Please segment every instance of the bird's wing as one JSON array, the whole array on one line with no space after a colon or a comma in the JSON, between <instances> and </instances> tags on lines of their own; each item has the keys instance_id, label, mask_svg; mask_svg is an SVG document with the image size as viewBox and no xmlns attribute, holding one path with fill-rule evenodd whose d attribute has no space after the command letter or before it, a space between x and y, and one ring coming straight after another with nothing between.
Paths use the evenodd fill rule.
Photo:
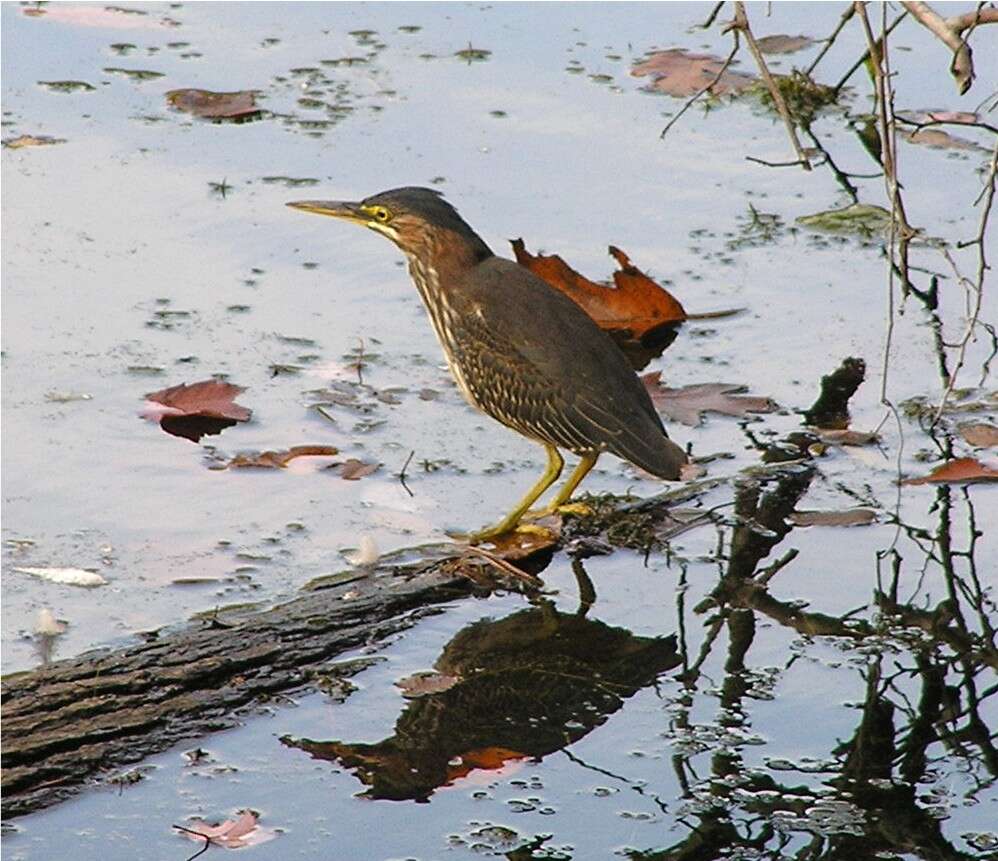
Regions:
<instances>
[{"instance_id":1,"label":"bird's wing","mask_svg":"<svg viewBox=\"0 0 998 861\"><path fill-rule=\"evenodd\" d=\"M660 476L675 477L686 456L668 438L649 396L617 345L571 300L519 265L501 258L492 258L478 265L455 293L462 325L454 340L465 379L480 407L499 420L524 433L575 451L606 449Z\"/></svg>"}]
</instances>

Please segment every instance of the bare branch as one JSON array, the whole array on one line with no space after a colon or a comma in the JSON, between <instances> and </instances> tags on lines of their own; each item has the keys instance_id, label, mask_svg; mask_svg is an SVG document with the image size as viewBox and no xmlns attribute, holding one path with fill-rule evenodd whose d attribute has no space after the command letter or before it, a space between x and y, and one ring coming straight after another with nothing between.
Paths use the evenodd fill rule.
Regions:
<instances>
[{"instance_id":1,"label":"bare branch","mask_svg":"<svg viewBox=\"0 0 998 861\"><path fill-rule=\"evenodd\" d=\"M744 5L740 0L735 4L735 17L731 27L744 33L761 75L781 116L801 166L807 171L811 171L811 165L797 137L796 130L785 101L766 63L763 55L750 28Z\"/></svg>"},{"instance_id":2,"label":"bare branch","mask_svg":"<svg viewBox=\"0 0 998 861\"><path fill-rule=\"evenodd\" d=\"M982 23L998 23L998 9L985 8L982 2L974 12L945 19L926 3L913 0L905 0L902 4L907 11L949 48L953 53L950 71L956 82L958 91L962 95L970 88L975 76L971 50L963 31L971 29Z\"/></svg>"},{"instance_id":3,"label":"bare branch","mask_svg":"<svg viewBox=\"0 0 998 861\"><path fill-rule=\"evenodd\" d=\"M664 138L673 125L683 116L688 109L719 82L733 61L740 47L738 34L735 30L733 47L727 58L712 80L692 96L683 106L676 115L671 118L660 134L660 139Z\"/></svg>"}]
</instances>

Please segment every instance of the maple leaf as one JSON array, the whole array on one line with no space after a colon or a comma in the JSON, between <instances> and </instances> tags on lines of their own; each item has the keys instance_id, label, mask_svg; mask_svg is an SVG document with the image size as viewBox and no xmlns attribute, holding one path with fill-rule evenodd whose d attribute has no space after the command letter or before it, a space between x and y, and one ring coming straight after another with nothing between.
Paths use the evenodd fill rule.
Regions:
<instances>
[{"instance_id":1,"label":"maple leaf","mask_svg":"<svg viewBox=\"0 0 998 861\"><path fill-rule=\"evenodd\" d=\"M966 442L975 447L980 448L995 447L998 443L998 426L981 422L973 422L960 425L957 429Z\"/></svg>"},{"instance_id":2,"label":"maple leaf","mask_svg":"<svg viewBox=\"0 0 998 861\"><path fill-rule=\"evenodd\" d=\"M258 815L251 810L240 811L238 818L224 821L216 826L199 819L191 819L189 826L173 826L191 840L202 841L227 848L234 849L266 842L277 835L273 830L261 828L258 824Z\"/></svg>"},{"instance_id":3,"label":"maple leaf","mask_svg":"<svg viewBox=\"0 0 998 861\"><path fill-rule=\"evenodd\" d=\"M644 374L640 378L647 388L655 406L672 420L691 426L699 426L703 412L715 412L742 418L750 413L773 412L778 406L768 397L740 395L748 388L740 384L722 383L707 383L691 385L676 389L668 388L660 383L661 371Z\"/></svg>"},{"instance_id":4,"label":"maple leaf","mask_svg":"<svg viewBox=\"0 0 998 861\"><path fill-rule=\"evenodd\" d=\"M531 255L520 238L511 242L517 262L572 299L603 329L613 336L636 369L641 369L653 358L661 354L674 340L679 325L687 319L687 314L677 299L633 265L626 254L612 245L608 250L620 267L613 274L614 286L595 283L573 270L557 255Z\"/></svg>"},{"instance_id":5,"label":"maple leaf","mask_svg":"<svg viewBox=\"0 0 998 861\"><path fill-rule=\"evenodd\" d=\"M159 422L162 429L168 433L198 442L202 436L218 434L226 428L250 419L252 411L235 403L234 399L246 389L236 385L213 379L190 384L181 384L148 394L141 414L144 418Z\"/></svg>"},{"instance_id":6,"label":"maple leaf","mask_svg":"<svg viewBox=\"0 0 998 861\"><path fill-rule=\"evenodd\" d=\"M709 94L716 96L739 93L751 86L757 80L753 76L727 68L723 73L724 61L714 55L693 53L682 49L670 49L652 53L641 63L632 69L631 75L637 77L648 75L652 77L652 83L648 86L649 90L660 91L672 96L683 98L695 95L709 86Z\"/></svg>"},{"instance_id":7,"label":"maple leaf","mask_svg":"<svg viewBox=\"0 0 998 861\"><path fill-rule=\"evenodd\" d=\"M917 485L929 483L965 483L998 481L998 470L983 464L974 458L966 457L948 461L934 468L927 476L905 479L901 483L905 485Z\"/></svg>"}]
</instances>

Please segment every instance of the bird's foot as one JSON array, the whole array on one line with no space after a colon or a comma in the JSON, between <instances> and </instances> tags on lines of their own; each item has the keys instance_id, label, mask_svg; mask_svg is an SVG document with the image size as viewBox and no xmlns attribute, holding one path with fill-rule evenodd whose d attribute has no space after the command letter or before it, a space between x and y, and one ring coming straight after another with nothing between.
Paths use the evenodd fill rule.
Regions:
<instances>
[{"instance_id":1,"label":"bird's foot","mask_svg":"<svg viewBox=\"0 0 998 861\"><path fill-rule=\"evenodd\" d=\"M541 509L535 509L528 512L523 516L532 520L536 520L556 514L572 514L585 517L594 514L592 507L585 503L579 502L567 502L559 505L551 505Z\"/></svg>"},{"instance_id":2,"label":"bird's foot","mask_svg":"<svg viewBox=\"0 0 998 861\"><path fill-rule=\"evenodd\" d=\"M549 540L555 537L554 531L546 527L537 524L520 522L512 525L501 524L475 532L463 534L450 533L450 537L458 541L474 545L497 539L511 537L516 534L520 534L539 537L544 540Z\"/></svg>"}]
</instances>

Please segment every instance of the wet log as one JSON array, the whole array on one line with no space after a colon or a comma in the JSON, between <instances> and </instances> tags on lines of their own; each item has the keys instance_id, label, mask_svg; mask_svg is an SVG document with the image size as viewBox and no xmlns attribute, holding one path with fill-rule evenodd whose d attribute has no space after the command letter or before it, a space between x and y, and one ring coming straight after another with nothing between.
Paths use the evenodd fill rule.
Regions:
<instances>
[{"instance_id":1,"label":"wet log","mask_svg":"<svg viewBox=\"0 0 998 861\"><path fill-rule=\"evenodd\" d=\"M27 813L70 796L100 772L134 763L182 740L237 724L240 709L305 685L312 673L345 651L380 640L408 626L440 604L470 594L475 584L446 559L420 565L382 568L363 577L306 595L270 610L228 619L207 619L184 630L160 636L153 634L147 642L120 650L93 653L4 678L2 688L3 722L2 816L6 819Z\"/></svg>"}]
</instances>

